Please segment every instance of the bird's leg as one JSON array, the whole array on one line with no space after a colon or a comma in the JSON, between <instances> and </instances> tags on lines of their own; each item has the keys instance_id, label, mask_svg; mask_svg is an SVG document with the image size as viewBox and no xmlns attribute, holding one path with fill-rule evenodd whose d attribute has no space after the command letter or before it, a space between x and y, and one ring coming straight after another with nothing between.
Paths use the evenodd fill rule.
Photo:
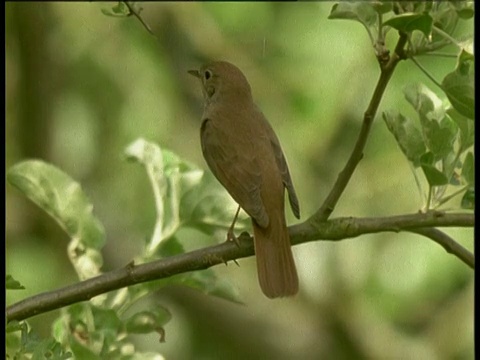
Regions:
<instances>
[{"instance_id":1,"label":"bird's leg","mask_svg":"<svg viewBox=\"0 0 480 360\"><path fill-rule=\"evenodd\" d=\"M239 243L237 238L234 233L234 227L240 210L240 206L238 206L237 210L231 225L227 233L227 241L234 241L237 246L239 246Z\"/></svg>"}]
</instances>

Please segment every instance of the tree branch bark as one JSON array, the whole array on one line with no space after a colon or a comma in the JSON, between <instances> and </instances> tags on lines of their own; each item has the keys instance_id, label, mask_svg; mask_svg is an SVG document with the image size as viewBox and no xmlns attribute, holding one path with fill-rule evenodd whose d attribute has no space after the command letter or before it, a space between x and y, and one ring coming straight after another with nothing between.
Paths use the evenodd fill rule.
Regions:
<instances>
[{"instance_id":1,"label":"tree branch bark","mask_svg":"<svg viewBox=\"0 0 480 360\"><path fill-rule=\"evenodd\" d=\"M254 249L253 242L250 236L244 233L239 238L239 246L232 242L227 242L190 252L139 265L130 264L124 267L78 283L56 290L39 294L7 307L6 311L7 321L21 320L78 302L88 300L98 295L124 287L144 282L170 277L177 274L205 269L221 263L254 255ZM443 246L446 250L459 258L474 269L474 255L446 235L435 229L428 229L433 226L442 227L473 227L475 222L473 214L430 212L425 214L420 213L378 218L339 218L330 220L320 224L307 221L290 227L291 240L294 245L316 240L329 240L338 241L366 234L390 231L396 232L405 231L417 233L430 238Z\"/></svg>"}]
</instances>

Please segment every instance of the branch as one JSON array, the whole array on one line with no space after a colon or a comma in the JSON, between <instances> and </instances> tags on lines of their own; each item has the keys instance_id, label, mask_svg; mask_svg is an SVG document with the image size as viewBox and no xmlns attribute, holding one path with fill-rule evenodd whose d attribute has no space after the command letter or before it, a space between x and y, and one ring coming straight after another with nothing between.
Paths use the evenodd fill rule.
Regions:
<instances>
[{"instance_id":1,"label":"branch","mask_svg":"<svg viewBox=\"0 0 480 360\"><path fill-rule=\"evenodd\" d=\"M427 237L438 243L440 245L449 253L453 254L459 258L465 263L473 269L474 269L474 261L475 263L474 255L459 244L452 238L443 232L437 229L433 228L419 228L417 229L410 230L410 232L419 234Z\"/></svg>"},{"instance_id":2,"label":"branch","mask_svg":"<svg viewBox=\"0 0 480 360\"><path fill-rule=\"evenodd\" d=\"M348 161L343 169L339 174L336 182L323 204L315 214L310 217L309 221L320 223L328 219L335 207L341 195L345 189L356 167L362 158L365 146L370 130L381 100L390 79L398 63L405 58L404 47L407 41L407 35L404 33L400 33L400 37L396 46L394 53L387 62L385 59L386 53L377 54L381 67L381 73L369 105L364 115L363 123L357 141Z\"/></svg>"},{"instance_id":3,"label":"branch","mask_svg":"<svg viewBox=\"0 0 480 360\"><path fill-rule=\"evenodd\" d=\"M239 246L232 242L227 242L190 252L139 265L130 264L125 267L101 275L57 290L43 293L26 299L7 307L6 311L7 321L23 320L32 316L56 309L78 302L88 300L98 295L124 287L144 282L170 277L177 274L205 269L221 263L254 255L254 248L252 238L244 232L239 238ZM431 238L473 268L474 264L474 256L452 239L445 240L445 235L440 241L438 232L426 228L435 226L444 227L474 227L474 214L430 212L425 214L415 214L378 218L341 218L333 219L315 226L309 221L289 227L292 244L299 244L319 239L336 241L359 236L364 234L391 231L397 232L402 231L415 232Z\"/></svg>"}]
</instances>

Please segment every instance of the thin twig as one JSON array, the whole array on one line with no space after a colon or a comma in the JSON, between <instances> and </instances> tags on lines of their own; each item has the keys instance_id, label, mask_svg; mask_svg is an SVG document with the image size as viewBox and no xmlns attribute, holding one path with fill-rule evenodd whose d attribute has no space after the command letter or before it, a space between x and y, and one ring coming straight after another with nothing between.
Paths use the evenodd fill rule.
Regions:
<instances>
[{"instance_id":1,"label":"thin twig","mask_svg":"<svg viewBox=\"0 0 480 360\"><path fill-rule=\"evenodd\" d=\"M136 266L132 264L120 269L56 290L33 296L7 307L6 314L8 321L20 320L82 301L88 300L98 295L132 285L154 280L170 277L177 274L205 269L221 263L254 255L254 248L252 239L247 236L240 236L238 245L232 241ZM320 239L337 241L370 233L376 233L384 231L409 231L418 233L418 229L435 226L446 227L474 227L474 214L448 214L440 212L430 212L425 214L421 213L379 218L339 218L323 222L316 227L307 221L289 228L292 244L298 244ZM463 250L459 244L454 245L454 240L450 239L447 250L474 268L473 254L469 255L467 250ZM438 238L433 240L439 243Z\"/></svg>"},{"instance_id":2,"label":"thin twig","mask_svg":"<svg viewBox=\"0 0 480 360\"><path fill-rule=\"evenodd\" d=\"M419 69L431 80L434 84L440 88L442 88L442 86L428 71L425 67L424 67L412 56L410 58Z\"/></svg>"},{"instance_id":3,"label":"thin twig","mask_svg":"<svg viewBox=\"0 0 480 360\"><path fill-rule=\"evenodd\" d=\"M149 26L142 18L133 8L133 6L131 6L129 2L125 1L124 4L126 5L130 12L130 14L134 15L140 22L149 33L155 37L157 36L153 33L153 32Z\"/></svg>"},{"instance_id":4,"label":"thin twig","mask_svg":"<svg viewBox=\"0 0 480 360\"><path fill-rule=\"evenodd\" d=\"M438 34L448 40L451 44L455 45L460 49L462 49L462 45L454 38L446 32L435 26L433 26L432 29L432 31L436 32Z\"/></svg>"}]
</instances>

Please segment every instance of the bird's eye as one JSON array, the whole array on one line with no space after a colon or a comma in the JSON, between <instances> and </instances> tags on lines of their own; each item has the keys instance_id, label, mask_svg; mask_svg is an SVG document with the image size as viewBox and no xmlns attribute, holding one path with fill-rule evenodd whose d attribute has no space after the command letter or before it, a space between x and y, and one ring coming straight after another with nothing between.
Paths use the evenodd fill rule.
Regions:
<instances>
[{"instance_id":1,"label":"bird's eye","mask_svg":"<svg viewBox=\"0 0 480 360\"><path fill-rule=\"evenodd\" d=\"M205 79L207 80L211 78L212 74L213 73L209 70L206 70L204 74Z\"/></svg>"}]
</instances>

